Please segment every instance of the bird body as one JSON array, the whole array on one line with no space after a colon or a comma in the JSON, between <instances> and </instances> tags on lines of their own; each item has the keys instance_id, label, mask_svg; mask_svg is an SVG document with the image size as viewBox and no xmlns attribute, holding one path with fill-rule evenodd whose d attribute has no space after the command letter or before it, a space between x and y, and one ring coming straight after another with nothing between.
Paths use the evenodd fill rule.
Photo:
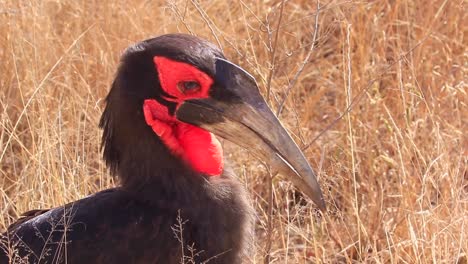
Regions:
<instances>
[{"instance_id":1,"label":"bird body","mask_svg":"<svg viewBox=\"0 0 468 264\"><path fill-rule=\"evenodd\" d=\"M109 189L61 207L55 208L25 219L11 230L19 239L13 239L11 245L14 263L22 263L21 258L29 263L179 263L184 257L186 261L192 260L196 263L239 263L246 251L252 223L246 201L242 199L242 188L231 180L223 177L207 181L190 189L194 192L185 193L184 197L174 197L170 200L143 200L140 196L121 188ZM9 263L6 259L0 259L2 263ZM210 212L206 213L206 208L210 208Z\"/></svg>"},{"instance_id":2,"label":"bird body","mask_svg":"<svg viewBox=\"0 0 468 264\"><path fill-rule=\"evenodd\" d=\"M323 209L324 205L321 193L312 170L303 155L263 100L252 76L227 60L216 46L200 38L182 34L168 34L141 42L127 49L123 56L113 84L106 100L106 107L101 118L103 156L112 174L120 178L120 187L103 191L55 209L30 211L10 226L0 239L0 263L149 263L241 263L248 254L253 230L253 211L248 201L248 197L240 184L226 167L221 146L215 134L247 148L269 162L276 171L292 175L291 180Z\"/></svg>"}]
</instances>

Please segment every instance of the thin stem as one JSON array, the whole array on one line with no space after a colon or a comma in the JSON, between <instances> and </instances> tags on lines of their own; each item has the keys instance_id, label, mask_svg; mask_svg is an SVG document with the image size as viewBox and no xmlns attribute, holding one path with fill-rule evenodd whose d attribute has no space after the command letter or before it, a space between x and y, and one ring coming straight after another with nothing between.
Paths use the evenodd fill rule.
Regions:
<instances>
[{"instance_id":1,"label":"thin stem","mask_svg":"<svg viewBox=\"0 0 468 264\"><path fill-rule=\"evenodd\" d=\"M276 65L276 51L278 38L279 34L279 30L281 23L283 14L284 6L284 0L281 3L279 20L277 26L274 43L273 48L271 45L271 32L268 27L268 33L270 41L270 43L271 59L270 57L271 66L268 78L267 85L267 102L269 102L271 91L271 81L275 71Z\"/></svg>"},{"instance_id":2,"label":"thin stem","mask_svg":"<svg viewBox=\"0 0 468 264\"><path fill-rule=\"evenodd\" d=\"M287 88L285 95L278 108L276 115L279 117L283 109L285 103L292 89L295 85L298 79L302 73L304 69L306 64L308 63L314 49L316 45L318 28L318 21L320 9L320 5L319 0L317 0L317 10L315 14L315 23L313 36L312 40L312 44L310 47L306 56L295 75Z\"/></svg>"}]
</instances>

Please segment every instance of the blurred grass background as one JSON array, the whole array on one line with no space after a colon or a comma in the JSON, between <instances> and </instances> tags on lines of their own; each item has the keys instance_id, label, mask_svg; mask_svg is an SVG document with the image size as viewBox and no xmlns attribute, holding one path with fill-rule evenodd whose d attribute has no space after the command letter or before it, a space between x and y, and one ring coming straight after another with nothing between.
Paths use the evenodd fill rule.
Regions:
<instances>
[{"instance_id":1,"label":"blurred grass background","mask_svg":"<svg viewBox=\"0 0 468 264\"><path fill-rule=\"evenodd\" d=\"M468 74L467 1L452 0L311 1L307 0L287 1L199 1L195 0L143 1L0 0L0 232L24 211L61 205L117 184L108 174L100 155L100 130L96 127L103 108L103 100L110 86L122 51L132 43L157 35L174 32L191 33L208 39L222 47L227 57L255 75L262 92L300 146L317 172L330 211L323 216L286 181L275 177L272 182L272 199L269 199L269 177L264 167L244 150L225 142L227 156L251 195L257 214L255 253L248 261L255 263L441 263L467 263L468 186L467 93Z\"/></svg>"}]
</instances>

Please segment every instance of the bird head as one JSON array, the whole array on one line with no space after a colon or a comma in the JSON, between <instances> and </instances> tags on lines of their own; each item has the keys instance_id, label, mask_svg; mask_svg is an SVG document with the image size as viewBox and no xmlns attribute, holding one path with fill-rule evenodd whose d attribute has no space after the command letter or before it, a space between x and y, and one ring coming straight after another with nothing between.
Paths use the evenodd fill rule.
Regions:
<instances>
[{"instance_id":1,"label":"bird head","mask_svg":"<svg viewBox=\"0 0 468 264\"><path fill-rule=\"evenodd\" d=\"M163 149L170 158L176 159L204 177L220 175L223 170L222 148L216 138L218 136L243 147L270 165L274 173L278 172L286 176L303 192L308 196L324 211L325 205L315 174L302 152L270 109L260 93L255 80L249 73L226 59L220 50L212 43L194 36L182 34L167 34L138 43L126 50L107 100L107 105L102 117L100 125L104 129L103 138L104 158L114 172L122 173L122 164L137 164L141 162L136 157L138 152L151 156L155 153L151 146ZM160 154L158 166L168 166L168 157Z\"/></svg>"}]
</instances>

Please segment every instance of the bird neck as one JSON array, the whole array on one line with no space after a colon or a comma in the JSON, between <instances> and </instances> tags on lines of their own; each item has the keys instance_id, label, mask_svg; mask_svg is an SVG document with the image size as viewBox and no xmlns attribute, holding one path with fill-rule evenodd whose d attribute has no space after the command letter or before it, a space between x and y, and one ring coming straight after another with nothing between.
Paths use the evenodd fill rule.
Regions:
<instances>
[{"instance_id":1,"label":"bird neck","mask_svg":"<svg viewBox=\"0 0 468 264\"><path fill-rule=\"evenodd\" d=\"M163 106L154 100L145 100L143 107L143 111L146 123L150 126L155 134L159 137L166 147L170 150L172 154L181 159L187 164L196 172L209 176L220 176L223 170L223 151L220 143L213 134L199 127L179 121L174 117L168 114L167 108Z\"/></svg>"},{"instance_id":2,"label":"bird neck","mask_svg":"<svg viewBox=\"0 0 468 264\"><path fill-rule=\"evenodd\" d=\"M173 124L173 133L172 137L177 140L178 144L170 147L163 138L163 141L171 150L182 158L195 171L210 176L218 176L222 173L224 164L223 163L223 151L220 143L213 134L201 128L188 124L180 122Z\"/></svg>"}]
</instances>

